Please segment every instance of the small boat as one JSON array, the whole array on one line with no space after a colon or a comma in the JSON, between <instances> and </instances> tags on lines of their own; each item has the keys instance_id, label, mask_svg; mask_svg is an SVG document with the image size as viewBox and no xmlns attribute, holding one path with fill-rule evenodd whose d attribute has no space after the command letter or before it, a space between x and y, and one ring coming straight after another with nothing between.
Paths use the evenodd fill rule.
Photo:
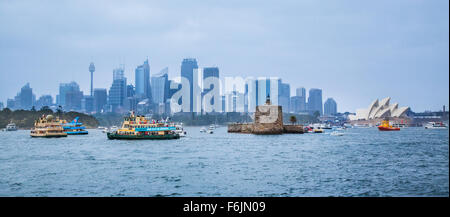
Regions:
<instances>
[{"instance_id":1,"label":"small boat","mask_svg":"<svg viewBox=\"0 0 450 217\"><path fill-rule=\"evenodd\" d=\"M398 131L401 129L398 127L394 127L391 125L390 125L388 120L383 120L381 124L378 127L379 131Z\"/></svg>"},{"instance_id":2,"label":"small boat","mask_svg":"<svg viewBox=\"0 0 450 217\"><path fill-rule=\"evenodd\" d=\"M441 122L430 122L423 127L426 129L447 129L447 125L445 123Z\"/></svg>"},{"instance_id":3,"label":"small boat","mask_svg":"<svg viewBox=\"0 0 450 217\"><path fill-rule=\"evenodd\" d=\"M118 130L119 128L117 126L113 126L109 128L108 132L114 132Z\"/></svg>"},{"instance_id":4,"label":"small boat","mask_svg":"<svg viewBox=\"0 0 450 217\"><path fill-rule=\"evenodd\" d=\"M13 123L12 121L6 126L5 131L17 131L17 127L16 127L15 123Z\"/></svg>"},{"instance_id":5,"label":"small boat","mask_svg":"<svg viewBox=\"0 0 450 217\"><path fill-rule=\"evenodd\" d=\"M66 121L62 121L62 125L65 133L66 132L69 135L84 135L88 134L88 131L86 131L84 125L83 127L81 122L78 122L79 117L76 117L75 119L68 123Z\"/></svg>"},{"instance_id":6,"label":"small boat","mask_svg":"<svg viewBox=\"0 0 450 217\"><path fill-rule=\"evenodd\" d=\"M187 133L186 134L186 130L185 132L182 126L182 123L180 124L175 125L175 133L179 134L180 137L185 137Z\"/></svg>"},{"instance_id":7,"label":"small boat","mask_svg":"<svg viewBox=\"0 0 450 217\"><path fill-rule=\"evenodd\" d=\"M108 139L116 139L139 140L143 139L156 140L179 139L180 135L174 131L176 130L175 124L171 123L162 122L158 122L154 120L150 120L143 116L136 116L132 111L129 117L125 117L121 128L114 130L114 126L112 127L110 132L107 132Z\"/></svg>"},{"instance_id":8,"label":"small boat","mask_svg":"<svg viewBox=\"0 0 450 217\"><path fill-rule=\"evenodd\" d=\"M331 125L329 124L321 124L320 127L320 129L332 129Z\"/></svg>"},{"instance_id":9,"label":"small boat","mask_svg":"<svg viewBox=\"0 0 450 217\"><path fill-rule=\"evenodd\" d=\"M344 134L344 133L336 131L334 131L330 133L330 135L335 136L343 136Z\"/></svg>"},{"instance_id":10,"label":"small boat","mask_svg":"<svg viewBox=\"0 0 450 217\"><path fill-rule=\"evenodd\" d=\"M37 120L35 120L34 128L31 130L30 135L32 137L42 137L46 138L55 137L67 137L67 133L65 133L60 121L58 117L54 119L53 115L47 115L46 117L42 116Z\"/></svg>"},{"instance_id":11,"label":"small boat","mask_svg":"<svg viewBox=\"0 0 450 217\"><path fill-rule=\"evenodd\" d=\"M313 129L313 131L311 132L316 133L322 133L325 131L322 129Z\"/></svg>"},{"instance_id":12,"label":"small boat","mask_svg":"<svg viewBox=\"0 0 450 217\"><path fill-rule=\"evenodd\" d=\"M203 126L200 130L200 132L206 132L206 128L204 127Z\"/></svg>"}]
</instances>

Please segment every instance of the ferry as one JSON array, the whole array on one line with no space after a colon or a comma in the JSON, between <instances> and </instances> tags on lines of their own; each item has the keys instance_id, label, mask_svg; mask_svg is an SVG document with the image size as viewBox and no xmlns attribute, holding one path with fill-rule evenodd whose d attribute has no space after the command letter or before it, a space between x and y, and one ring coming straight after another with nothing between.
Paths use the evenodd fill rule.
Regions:
<instances>
[{"instance_id":1,"label":"ferry","mask_svg":"<svg viewBox=\"0 0 450 217\"><path fill-rule=\"evenodd\" d=\"M445 123L441 122L430 122L423 127L426 129L447 129L447 125Z\"/></svg>"},{"instance_id":2,"label":"ferry","mask_svg":"<svg viewBox=\"0 0 450 217\"><path fill-rule=\"evenodd\" d=\"M6 127L5 130L8 131L17 131L17 127L16 126L14 122L13 124L12 120Z\"/></svg>"},{"instance_id":3,"label":"ferry","mask_svg":"<svg viewBox=\"0 0 450 217\"><path fill-rule=\"evenodd\" d=\"M46 138L55 137L67 137L67 133L65 133L60 121L59 118L54 118L53 115L47 115L45 118L44 115L37 120L35 120L34 127L31 131L30 134L31 137L42 137Z\"/></svg>"},{"instance_id":4,"label":"ferry","mask_svg":"<svg viewBox=\"0 0 450 217\"><path fill-rule=\"evenodd\" d=\"M175 132L176 128L174 124L171 124L163 122L155 122L154 120L150 121L150 120L143 116L138 116L132 111L129 117L125 117L121 127L115 131L107 132L108 139L150 139L154 140L171 139L179 139L180 135Z\"/></svg>"},{"instance_id":5,"label":"ferry","mask_svg":"<svg viewBox=\"0 0 450 217\"><path fill-rule=\"evenodd\" d=\"M379 130L382 131L398 131L401 129L398 127L394 127L391 125L390 125L388 120L383 120L381 124L378 127Z\"/></svg>"},{"instance_id":6,"label":"ferry","mask_svg":"<svg viewBox=\"0 0 450 217\"><path fill-rule=\"evenodd\" d=\"M61 122L65 133L66 133L69 135L84 135L88 134L88 131L86 131L84 125L83 127L81 122L78 122L79 117L76 117L76 118L69 123L68 123L64 120Z\"/></svg>"}]
</instances>

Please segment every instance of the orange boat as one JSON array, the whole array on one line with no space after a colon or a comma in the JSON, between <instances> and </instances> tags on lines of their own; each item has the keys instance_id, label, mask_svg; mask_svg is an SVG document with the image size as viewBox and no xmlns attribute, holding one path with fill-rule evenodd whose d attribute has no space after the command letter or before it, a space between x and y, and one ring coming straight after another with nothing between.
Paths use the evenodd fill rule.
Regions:
<instances>
[{"instance_id":1,"label":"orange boat","mask_svg":"<svg viewBox=\"0 0 450 217\"><path fill-rule=\"evenodd\" d=\"M391 125L390 125L388 120L383 120L381 124L381 125L378 126L378 129L381 131L399 131L400 129L401 128L395 127L394 127Z\"/></svg>"}]
</instances>

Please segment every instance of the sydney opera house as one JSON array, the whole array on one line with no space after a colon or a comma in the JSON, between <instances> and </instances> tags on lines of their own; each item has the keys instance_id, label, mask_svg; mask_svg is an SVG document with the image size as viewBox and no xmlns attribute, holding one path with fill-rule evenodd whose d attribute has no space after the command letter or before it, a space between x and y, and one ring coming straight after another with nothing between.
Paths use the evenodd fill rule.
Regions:
<instances>
[{"instance_id":1,"label":"sydney opera house","mask_svg":"<svg viewBox=\"0 0 450 217\"><path fill-rule=\"evenodd\" d=\"M348 117L350 121L368 121L373 120L375 121L387 118L392 119L398 119L407 118L406 113L410 107L398 107L398 103L390 104L390 97L386 97L380 101L377 99L369 105L368 109L359 109L356 111L356 115L349 115Z\"/></svg>"}]
</instances>

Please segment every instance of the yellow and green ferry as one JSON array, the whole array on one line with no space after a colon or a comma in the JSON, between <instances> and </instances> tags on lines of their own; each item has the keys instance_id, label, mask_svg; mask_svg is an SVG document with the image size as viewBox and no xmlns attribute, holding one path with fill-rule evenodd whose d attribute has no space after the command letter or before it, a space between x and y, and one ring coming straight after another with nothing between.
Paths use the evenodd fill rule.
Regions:
<instances>
[{"instance_id":1,"label":"yellow and green ferry","mask_svg":"<svg viewBox=\"0 0 450 217\"><path fill-rule=\"evenodd\" d=\"M172 139L179 139L180 135L175 131L176 129L175 125L170 123L154 121L155 120L149 120L143 116L136 116L132 111L129 117L125 117L121 128L115 131L111 132L107 132L108 139L126 139L130 140L139 139L161 140Z\"/></svg>"}]
</instances>

